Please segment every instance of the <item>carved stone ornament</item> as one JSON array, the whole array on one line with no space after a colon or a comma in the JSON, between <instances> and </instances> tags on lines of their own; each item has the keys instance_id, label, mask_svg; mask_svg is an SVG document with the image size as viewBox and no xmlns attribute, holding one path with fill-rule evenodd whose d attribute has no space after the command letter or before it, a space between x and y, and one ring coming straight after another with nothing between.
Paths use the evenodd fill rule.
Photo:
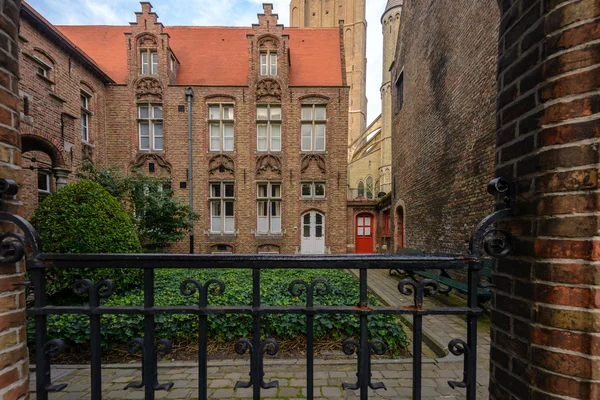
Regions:
<instances>
[{"instance_id":1,"label":"carved stone ornament","mask_svg":"<svg viewBox=\"0 0 600 400\"><path fill-rule=\"evenodd\" d=\"M263 100L267 100L270 98L281 102L282 92L281 85L276 80L270 79L264 79L259 81L256 88L256 97L257 101Z\"/></svg>"},{"instance_id":2,"label":"carved stone ornament","mask_svg":"<svg viewBox=\"0 0 600 400\"><path fill-rule=\"evenodd\" d=\"M82 146L82 160L85 161L93 162L93 147L87 143L83 143Z\"/></svg>"},{"instance_id":3,"label":"carved stone ornament","mask_svg":"<svg viewBox=\"0 0 600 400\"><path fill-rule=\"evenodd\" d=\"M260 48L267 48L271 49L273 48L277 48L279 44L277 40L277 39L271 36L267 36L265 37L260 39L258 44Z\"/></svg>"},{"instance_id":4,"label":"carved stone ornament","mask_svg":"<svg viewBox=\"0 0 600 400\"><path fill-rule=\"evenodd\" d=\"M281 176L282 170L282 164L280 158L272 155L262 155L257 158L256 165L256 171L257 177L265 173L272 172L277 175Z\"/></svg>"},{"instance_id":5,"label":"carved stone ornament","mask_svg":"<svg viewBox=\"0 0 600 400\"><path fill-rule=\"evenodd\" d=\"M233 178L235 169L234 161L230 156L223 154L219 154L212 157L209 161L209 175L212 176L216 175L218 173L225 173L231 175Z\"/></svg>"},{"instance_id":6,"label":"carved stone ornament","mask_svg":"<svg viewBox=\"0 0 600 400\"><path fill-rule=\"evenodd\" d=\"M141 47L157 47L157 42L155 38L153 36L149 35L143 35L145 36L141 36L138 40L138 45Z\"/></svg>"},{"instance_id":7,"label":"carved stone ornament","mask_svg":"<svg viewBox=\"0 0 600 400\"><path fill-rule=\"evenodd\" d=\"M162 102L163 97L162 93L163 93L162 87L159 81L153 78L149 77L145 77L140 80L137 84L135 89L136 97L137 101L152 102Z\"/></svg>"},{"instance_id":8,"label":"carved stone ornament","mask_svg":"<svg viewBox=\"0 0 600 400\"><path fill-rule=\"evenodd\" d=\"M142 167L148 162L155 162L160 167L164 169L169 173L173 172L172 171L172 166L169 162L165 160L163 156L159 154L150 153L140 154L134 159L136 160L131 161L129 165L131 170Z\"/></svg>"},{"instance_id":9,"label":"carved stone ornament","mask_svg":"<svg viewBox=\"0 0 600 400\"><path fill-rule=\"evenodd\" d=\"M308 154L303 157L301 163L301 173L305 173L313 162L324 175L326 172L326 164L325 159L322 155L316 154Z\"/></svg>"}]
</instances>

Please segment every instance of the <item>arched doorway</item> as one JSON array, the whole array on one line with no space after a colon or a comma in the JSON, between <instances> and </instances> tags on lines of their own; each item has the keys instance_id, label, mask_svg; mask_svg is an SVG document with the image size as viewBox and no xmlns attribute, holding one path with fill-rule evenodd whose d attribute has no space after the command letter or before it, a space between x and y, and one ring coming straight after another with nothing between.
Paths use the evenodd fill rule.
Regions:
<instances>
[{"instance_id":1,"label":"arched doorway","mask_svg":"<svg viewBox=\"0 0 600 400\"><path fill-rule=\"evenodd\" d=\"M367 213L357 214L355 228L355 248L357 254L369 254L373 253L373 233L374 229L373 224L374 219L372 215Z\"/></svg>"},{"instance_id":2,"label":"arched doorway","mask_svg":"<svg viewBox=\"0 0 600 400\"><path fill-rule=\"evenodd\" d=\"M325 254L325 216L321 213L317 211L309 211L302 216L301 247L301 254Z\"/></svg>"},{"instance_id":3,"label":"arched doorway","mask_svg":"<svg viewBox=\"0 0 600 400\"><path fill-rule=\"evenodd\" d=\"M394 234L394 239L395 249L404 248L405 246L405 231L404 212L404 208L401 206L396 207L395 229Z\"/></svg>"}]
</instances>

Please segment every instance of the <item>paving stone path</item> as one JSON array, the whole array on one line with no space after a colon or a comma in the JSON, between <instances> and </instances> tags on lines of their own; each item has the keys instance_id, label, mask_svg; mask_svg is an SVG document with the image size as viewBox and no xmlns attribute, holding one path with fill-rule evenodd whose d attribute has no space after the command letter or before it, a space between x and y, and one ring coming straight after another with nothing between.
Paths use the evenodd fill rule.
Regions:
<instances>
[{"instance_id":1,"label":"paving stone path","mask_svg":"<svg viewBox=\"0 0 600 400\"><path fill-rule=\"evenodd\" d=\"M460 381L462 377L463 362L462 358L451 356L424 359L422 367L422 399L465 399L465 389L451 389L447 382L451 380ZM341 390L342 382L356 382L356 361L352 359L335 360L315 360L315 399L358 399L359 392ZM265 381L279 380L279 389L262 390L262 398L294 399L306 397L306 365L304 360L267 360L265 364ZM395 360L373 360L372 369L373 381L383 382L388 390L370 391L369 398L411 399L412 388L412 359ZM248 360L225 360L209 363L208 375L209 381L209 399L253 398L251 389L233 389L237 380L247 380L249 368ZM174 382L174 387L168 392L156 392L156 399L197 399L197 367L192 363L160 363L159 368L159 382ZM123 389L127 384L141 379L139 365L125 364L103 366L103 399L144 399L143 390ZM51 400L90 400L90 387L89 368L85 366L54 366L53 371L53 382L70 384L63 392L49 395ZM451 339L458 338L466 339L466 324L464 318L456 316L429 316L424 319L424 327L436 352L448 352L444 348ZM400 305L412 305L412 298L400 294L397 289L398 278L389 276L387 271L369 271L369 287L386 303ZM489 322L485 317L479 326L478 343L478 399L487 399L489 374ZM439 296L425 300L425 306L440 305L447 300ZM32 400L36 400L35 391L35 372L31 371Z\"/></svg>"}]
</instances>

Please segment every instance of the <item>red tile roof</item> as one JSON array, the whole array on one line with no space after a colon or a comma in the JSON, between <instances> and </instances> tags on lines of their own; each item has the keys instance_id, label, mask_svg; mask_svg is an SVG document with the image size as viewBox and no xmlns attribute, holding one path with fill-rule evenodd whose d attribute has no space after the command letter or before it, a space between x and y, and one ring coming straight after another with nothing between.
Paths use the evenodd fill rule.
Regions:
<instances>
[{"instance_id":1,"label":"red tile roof","mask_svg":"<svg viewBox=\"0 0 600 400\"><path fill-rule=\"evenodd\" d=\"M247 62L248 52L248 42L245 34L253 33L251 28L219 27L174 27L165 27L164 31L170 35L170 45L181 64L177 78L177 84L228 85L246 85L249 71ZM290 86L342 86L342 74L339 32L338 28L285 28L284 33L290 35ZM130 31L130 26L57 26L56 28L86 53L117 83L124 83L127 75L127 45L125 33Z\"/></svg>"}]
</instances>

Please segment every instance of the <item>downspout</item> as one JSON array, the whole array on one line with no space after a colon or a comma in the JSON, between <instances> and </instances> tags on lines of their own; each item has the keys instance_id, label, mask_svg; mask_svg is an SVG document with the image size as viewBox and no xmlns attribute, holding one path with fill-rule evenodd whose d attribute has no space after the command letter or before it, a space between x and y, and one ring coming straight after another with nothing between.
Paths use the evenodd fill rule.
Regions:
<instances>
[{"instance_id":1,"label":"downspout","mask_svg":"<svg viewBox=\"0 0 600 400\"><path fill-rule=\"evenodd\" d=\"M193 203L193 167L192 144L192 99L194 95L192 88L189 87L185 89L185 95L187 99L188 119L188 176L189 198L189 203L190 211L189 215L190 237L190 254L194 254L194 221L193 214L194 210Z\"/></svg>"}]
</instances>

